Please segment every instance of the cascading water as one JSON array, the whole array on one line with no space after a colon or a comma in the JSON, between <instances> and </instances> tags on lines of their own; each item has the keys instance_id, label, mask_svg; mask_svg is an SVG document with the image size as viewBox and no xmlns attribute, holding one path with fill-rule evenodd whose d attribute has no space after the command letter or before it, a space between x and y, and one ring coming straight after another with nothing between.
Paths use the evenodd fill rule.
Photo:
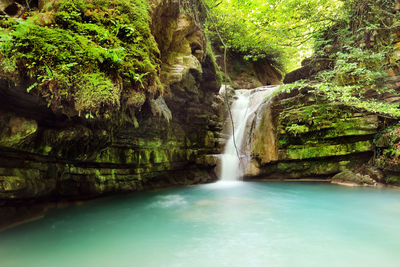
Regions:
<instances>
[{"instance_id":1,"label":"cascading water","mask_svg":"<svg viewBox=\"0 0 400 267\"><path fill-rule=\"evenodd\" d=\"M243 145L243 139L246 133L246 129L254 118L255 113L259 107L279 86L267 86L249 90L235 90L237 98L231 106L231 112L232 118L227 119L232 119L233 127L221 158L221 173L220 180L225 181L234 181L239 179L243 173L245 161L241 160L246 156L242 151Z\"/></svg>"}]
</instances>

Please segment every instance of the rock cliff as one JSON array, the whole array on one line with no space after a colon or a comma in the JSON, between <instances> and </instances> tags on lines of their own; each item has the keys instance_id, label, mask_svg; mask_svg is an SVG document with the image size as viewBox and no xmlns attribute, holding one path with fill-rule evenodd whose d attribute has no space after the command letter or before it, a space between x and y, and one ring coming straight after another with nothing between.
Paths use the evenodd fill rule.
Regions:
<instances>
[{"instance_id":1,"label":"rock cliff","mask_svg":"<svg viewBox=\"0 0 400 267\"><path fill-rule=\"evenodd\" d=\"M220 84L211 54L206 49L206 40L202 27L202 9L198 1L154 0L151 3L151 31L160 51L161 70L158 75L166 90L164 96L155 94L147 98L145 103L135 113L134 120L124 120L124 116L129 116L129 109L115 110L113 119L87 119L77 116L67 116L61 112L52 111L40 96L27 93L28 82L20 75L0 77L0 216L2 223L7 223L16 211L26 208L27 204L50 200L77 199L84 199L112 193L130 192L173 185L185 185L208 182L216 179L211 166L200 159L208 154L217 153L218 149L214 137L221 127L213 101Z\"/></svg>"},{"instance_id":2,"label":"rock cliff","mask_svg":"<svg viewBox=\"0 0 400 267\"><path fill-rule=\"evenodd\" d=\"M282 94L275 98L272 104L260 110L259 118L252 135L252 151L254 158L248 170L248 177L257 176L264 178L282 179L297 178L329 178L333 175L344 170L357 167L371 159L374 153L373 138L378 131L379 120L377 115L364 113L336 103L330 103L304 90L293 92L289 94Z\"/></svg>"},{"instance_id":3,"label":"rock cliff","mask_svg":"<svg viewBox=\"0 0 400 267\"><path fill-rule=\"evenodd\" d=\"M342 183L373 185L377 182L399 185L400 181L399 154L399 129L398 118L387 116L377 113L370 113L360 108L356 108L342 103L329 101L323 94L317 94L310 84L308 87L277 95L270 103L265 103L259 110L258 118L253 124L252 134L249 143L253 159L248 167L246 178L286 179L313 178L333 179L335 182ZM398 104L399 100L398 93L400 89L399 77L400 72L397 64L386 69L387 76L382 87L392 89L380 94L376 89L366 88L366 97L377 100L383 103ZM305 64L303 67L287 76L286 81L293 81L303 78L309 78L330 66ZM399 40L395 40L393 44L396 48L389 58L389 62L398 62Z\"/></svg>"}]
</instances>

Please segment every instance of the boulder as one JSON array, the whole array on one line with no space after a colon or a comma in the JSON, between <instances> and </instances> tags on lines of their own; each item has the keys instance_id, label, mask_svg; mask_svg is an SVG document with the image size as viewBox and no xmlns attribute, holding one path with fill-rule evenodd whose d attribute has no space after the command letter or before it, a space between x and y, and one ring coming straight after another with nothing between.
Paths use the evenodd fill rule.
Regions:
<instances>
[{"instance_id":1,"label":"boulder","mask_svg":"<svg viewBox=\"0 0 400 267\"><path fill-rule=\"evenodd\" d=\"M363 175L359 173L354 173L353 171L347 170L342 172L341 172L332 177L332 183L336 184L352 186L376 186L377 182L368 175Z\"/></svg>"}]
</instances>

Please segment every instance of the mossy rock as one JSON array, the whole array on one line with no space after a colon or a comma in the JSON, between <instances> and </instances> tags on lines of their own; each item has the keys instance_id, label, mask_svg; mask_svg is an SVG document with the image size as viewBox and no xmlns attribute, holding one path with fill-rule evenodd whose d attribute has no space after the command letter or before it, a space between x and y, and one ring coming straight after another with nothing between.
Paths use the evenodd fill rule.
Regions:
<instances>
[{"instance_id":1,"label":"mossy rock","mask_svg":"<svg viewBox=\"0 0 400 267\"><path fill-rule=\"evenodd\" d=\"M16 147L21 145L29 140L33 136L34 136L38 129L38 125L36 121L16 116L9 114L0 114L0 126L1 130L0 137L0 145L8 147Z\"/></svg>"},{"instance_id":2,"label":"mossy rock","mask_svg":"<svg viewBox=\"0 0 400 267\"><path fill-rule=\"evenodd\" d=\"M0 50L1 64L1 74L5 75L18 71L32 85L26 88L29 93L41 96L47 103L50 108L70 116L81 116L87 118L99 117L110 118L121 106L121 98L124 105L130 105L134 108L140 108L143 103L143 96L132 103L132 95L143 90L149 94L162 93L163 87L158 77L160 58L159 51L150 29L150 8L148 2L143 0L113 1L105 0L99 1L67 0L48 1L42 10L30 12L31 16L24 20L16 20L9 18L8 23L2 23L0 30L0 39L3 44Z\"/></svg>"},{"instance_id":3,"label":"mossy rock","mask_svg":"<svg viewBox=\"0 0 400 267\"><path fill-rule=\"evenodd\" d=\"M345 171L339 173L332 177L332 183L342 184L355 185L361 185L374 186L378 183L373 179L368 175L363 175L359 173L353 173L355 172L349 170L345 170Z\"/></svg>"},{"instance_id":4,"label":"mossy rock","mask_svg":"<svg viewBox=\"0 0 400 267\"><path fill-rule=\"evenodd\" d=\"M368 141L360 141L352 143L334 144L329 144L321 143L316 146L304 145L291 145L284 149L279 150L279 160L294 160L301 159L320 158L334 156L339 156L363 152L373 151L373 145L371 141L367 140Z\"/></svg>"},{"instance_id":5,"label":"mossy rock","mask_svg":"<svg viewBox=\"0 0 400 267\"><path fill-rule=\"evenodd\" d=\"M269 179L285 179L314 178L330 179L333 175L349 169L357 169L372 157L372 153L365 152L367 153L351 154L344 156L298 160L279 161L266 164L260 164L258 177Z\"/></svg>"}]
</instances>

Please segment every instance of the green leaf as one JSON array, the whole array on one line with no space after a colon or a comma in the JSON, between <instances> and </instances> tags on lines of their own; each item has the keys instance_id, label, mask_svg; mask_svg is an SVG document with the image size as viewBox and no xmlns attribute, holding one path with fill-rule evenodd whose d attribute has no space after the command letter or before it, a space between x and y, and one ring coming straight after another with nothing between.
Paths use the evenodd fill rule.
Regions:
<instances>
[{"instance_id":1,"label":"green leaf","mask_svg":"<svg viewBox=\"0 0 400 267\"><path fill-rule=\"evenodd\" d=\"M34 83L26 89L27 93L28 93L39 84L36 82Z\"/></svg>"},{"instance_id":2,"label":"green leaf","mask_svg":"<svg viewBox=\"0 0 400 267\"><path fill-rule=\"evenodd\" d=\"M53 74L51 70L47 64L44 64L46 72L49 77L53 77Z\"/></svg>"}]
</instances>

